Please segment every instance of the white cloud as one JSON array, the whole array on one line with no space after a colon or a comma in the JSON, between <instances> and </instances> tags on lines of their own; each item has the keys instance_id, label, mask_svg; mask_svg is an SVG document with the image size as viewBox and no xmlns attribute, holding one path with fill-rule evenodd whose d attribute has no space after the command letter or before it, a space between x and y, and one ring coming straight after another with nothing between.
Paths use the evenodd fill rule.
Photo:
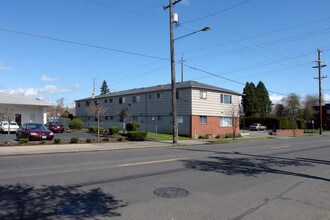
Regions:
<instances>
[{"instance_id":1,"label":"white cloud","mask_svg":"<svg viewBox=\"0 0 330 220\"><path fill-rule=\"evenodd\" d=\"M58 88L57 86L53 85L47 85L41 88L26 88L22 87L14 89L10 89L6 91L1 91L3 92L7 92L10 94L22 95L22 96L38 98L44 99L44 97L48 95L61 94L66 94L72 92L77 89L81 87L80 86L79 84L76 84L66 88Z\"/></svg>"},{"instance_id":2,"label":"white cloud","mask_svg":"<svg viewBox=\"0 0 330 220\"><path fill-rule=\"evenodd\" d=\"M190 0L184 0L180 2L182 4L186 6L189 6L190 4Z\"/></svg>"},{"instance_id":3,"label":"white cloud","mask_svg":"<svg viewBox=\"0 0 330 220\"><path fill-rule=\"evenodd\" d=\"M0 62L0 71L8 71L13 70L13 68L4 64L3 62Z\"/></svg>"},{"instance_id":4,"label":"white cloud","mask_svg":"<svg viewBox=\"0 0 330 220\"><path fill-rule=\"evenodd\" d=\"M270 95L269 97L273 104L277 104L281 103L282 100L285 96L274 94Z\"/></svg>"},{"instance_id":5,"label":"white cloud","mask_svg":"<svg viewBox=\"0 0 330 220\"><path fill-rule=\"evenodd\" d=\"M329 103L330 101L330 94L325 94L324 97L324 101L325 103Z\"/></svg>"},{"instance_id":6,"label":"white cloud","mask_svg":"<svg viewBox=\"0 0 330 220\"><path fill-rule=\"evenodd\" d=\"M44 75L41 77L41 81L48 82L52 82L57 81L57 78L47 77L49 76Z\"/></svg>"}]
</instances>

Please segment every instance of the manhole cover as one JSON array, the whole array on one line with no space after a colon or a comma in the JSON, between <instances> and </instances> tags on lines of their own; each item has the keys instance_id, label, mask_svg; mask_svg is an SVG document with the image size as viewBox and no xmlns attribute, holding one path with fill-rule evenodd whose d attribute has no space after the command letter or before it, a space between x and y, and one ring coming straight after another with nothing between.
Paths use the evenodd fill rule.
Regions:
<instances>
[{"instance_id":1,"label":"manhole cover","mask_svg":"<svg viewBox=\"0 0 330 220\"><path fill-rule=\"evenodd\" d=\"M154 194L160 197L167 198L179 198L187 196L190 193L186 190L181 188L173 187L165 187L163 188L155 189Z\"/></svg>"}]
</instances>

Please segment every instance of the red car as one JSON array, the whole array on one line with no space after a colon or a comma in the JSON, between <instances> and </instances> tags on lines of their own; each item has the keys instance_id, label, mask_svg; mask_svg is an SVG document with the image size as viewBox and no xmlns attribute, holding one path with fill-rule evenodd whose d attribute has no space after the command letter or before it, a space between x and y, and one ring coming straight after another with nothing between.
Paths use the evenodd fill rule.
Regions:
<instances>
[{"instance_id":1,"label":"red car","mask_svg":"<svg viewBox=\"0 0 330 220\"><path fill-rule=\"evenodd\" d=\"M16 133L16 140L18 140L21 138L27 138L30 140L52 140L54 137L54 133L46 128L43 124L33 123L27 123L22 125L21 129L18 129Z\"/></svg>"},{"instance_id":2,"label":"red car","mask_svg":"<svg viewBox=\"0 0 330 220\"><path fill-rule=\"evenodd\" d=\"M49 125L49 130L51 130L53 132L59 132L63 133L65 129L65 126L60 122L50 122Z\"/></svg>"}]
</instances>

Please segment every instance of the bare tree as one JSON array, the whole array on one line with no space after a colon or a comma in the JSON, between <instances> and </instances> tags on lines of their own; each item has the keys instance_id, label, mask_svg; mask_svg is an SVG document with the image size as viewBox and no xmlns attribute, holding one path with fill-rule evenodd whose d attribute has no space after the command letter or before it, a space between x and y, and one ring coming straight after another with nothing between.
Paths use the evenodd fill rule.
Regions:
<instances>
[{"instance_id":1,"label":"bare tree","mask_svg":"<svg viewBox=\"0 0 330 220\"><path fill-rule=\"evenodd\" d=\"M100 129L100 117L104 116L106 114L107 110L108 109L103 106L99 104L101 103L97 102L96 101L95 105L91 105L86 107L86 111L89 116L94 116L97 120L97 140L99 143Z\"/></svg>"},{"instance_id":2,"label":"bare tree","mask_svg":"<svg viewBox=\"0 0 330 220\"><path fill-rule=\"evenodd\" d=\"M233 134L233 138L236 139L237 128L239 128L240 120L239 121L240 115L240 106L235 106L233 105L230 113L231 117L232 129Z\"/></svg>"},{"instance_id":3,"label":"bare tree","mask_svg":"<svg viewBox=\"0 0 330 220\"><path fill-rule=\"evenodd\" d=\"M297 94L293 93L292 93L287 97L283 99L283 100L287 109L288 109L288 115L291 120L292 120L293 126L293 134L295 137L296 121L297 117L298 119L300 112L301 114L301 107L300 98Z\"/></svg>"},{"instance_id":4,"label":"bare tree","mask_svg":"<svg viewBox=\"0 0 330 220\"><path fill-rule=\"evenodd\" d=\"M8 121L8 128L7 143L9 142L10 128L11 122L14 121L15 117L15 107L11 105L7 105L1 109L1 112L5 120Z\"/></svg>"},{"instance_id":5,"label":"bare tree","mask_svg":"<svg viewBox=\"0 0 330 220\"><path fill-rule=\"evenodd\" d=\"M126 121L129 116L130 116L130 112L129 112L128 108L124 108L126 109L123 109L118 112L117 113L118 116L123 123L123 128L125 134L126 126Z\"/></svg>"}]
</instances>

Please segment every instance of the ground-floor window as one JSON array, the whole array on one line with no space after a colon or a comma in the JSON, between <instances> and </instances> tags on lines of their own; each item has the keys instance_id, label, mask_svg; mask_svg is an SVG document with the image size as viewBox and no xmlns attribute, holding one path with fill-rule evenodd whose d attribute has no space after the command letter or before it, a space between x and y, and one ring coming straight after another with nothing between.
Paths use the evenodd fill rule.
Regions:
<instances>
[{"instance_id":1,"label":"ground-floor window","mask_svg":"<svg viewBox=\"0 0 330 220\"><path fill-rule=\"evenodd\" d=\"M183 123L183 116L177 116L177 119L178 123Z\"/></svg>"},{"instance_id":2,"label":"ground-floor window","mask_svg":"<svg viewBox=\"0 0 330 220\"><path fill-rule=\"evenodd\" d=\"M232 126L232 117L221 117L220 124L220 126Z\"/></svg>"},{"instance_id":3,"label":"ground-floor window","mask_svg":"<svg viewBox=\"0 0 330 220\"><path fill-rule=\"evenodd\" d=\"M200 124L207 124L207 116L200 116Z\"/></svg>"}]
</instances>

